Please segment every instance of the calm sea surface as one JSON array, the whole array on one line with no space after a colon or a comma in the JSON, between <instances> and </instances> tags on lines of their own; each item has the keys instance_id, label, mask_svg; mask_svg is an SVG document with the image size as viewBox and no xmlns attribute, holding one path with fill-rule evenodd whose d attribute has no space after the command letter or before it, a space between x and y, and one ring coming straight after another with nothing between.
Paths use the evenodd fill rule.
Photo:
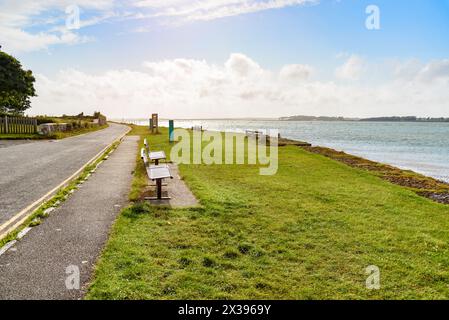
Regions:
<instances>
[{"instance_id":1,"label":"calm sea surface","mask_svg":"<svg viewBox=\"0 0 449 320\"><path fill-rule=\"evenodd\" d=\"M321 146L325 146L376 161L393 165L404 169L408 169L449 182L449 123L410 123L388 122L319 122L274 121L222 120L175 120L175 127L189 128L195 125L202 125L204 129L224 131L243 132L248 129L255 130L277 129L283 137L305 141ZM149 120L142 120L138 123L147 125ZM168 121L161 121L161 126L168 126Z\"/></svg>"}]
</instances>

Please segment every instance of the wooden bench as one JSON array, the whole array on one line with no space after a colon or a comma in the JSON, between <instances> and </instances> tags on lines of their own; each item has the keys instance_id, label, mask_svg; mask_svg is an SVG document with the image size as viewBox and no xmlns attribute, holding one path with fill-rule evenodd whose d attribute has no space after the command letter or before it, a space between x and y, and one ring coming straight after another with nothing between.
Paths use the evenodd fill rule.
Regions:
<instances>
[{"instance_id":1,"label":"wooden bench","mask_svg":"<svg viewBox=\"0 0 449 320\"><path fill-rule=\"evenodd\" d=\"M172 199L169 197L162 197L162 181L169 178L174 179L170 172L168 165L164 164L165 165L152 165L148 156L145 148L141 148L141 157L145 165L146 171L149 179L156 182L156 189L157 197L149 197L144 199L149 200L167 200Z\"/></svg>"},{"instance_id":2,"label":"wooden bench","mask_svg":"<svg viewBox=\"0 0 449 320\"><path fill-rule=\"evenodd\" d=\"M153 161L155 165L159 165L159 161L164 160L166 160L166 155L164 151L151 152L146 138L144 141L145 148L148 154L149 159L152 163Z\"/></svg>"}]
</instances>

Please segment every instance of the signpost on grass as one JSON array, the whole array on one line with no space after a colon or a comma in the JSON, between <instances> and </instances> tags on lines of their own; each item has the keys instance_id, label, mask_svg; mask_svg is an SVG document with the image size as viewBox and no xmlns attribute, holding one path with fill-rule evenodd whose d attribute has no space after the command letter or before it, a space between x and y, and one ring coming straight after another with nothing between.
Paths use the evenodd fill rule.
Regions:
<instances>
[{"instance_id":1,"label":"signpost on grass","mask_svg":"<svg viewBox=\"0 0 449 320\"><path fill-rule=\"evenodd\" d=\"M174 120L169 120L169 142L174 142Z\"/></svg>"},{"instance_id":2,"label":"signpost on grass","mask_svg":"<svg viewBox=\"0 0 449 320\"><path fill-rule=\"evenodd\" d=\"M152 116L150 120L150 129L151 133L155 133L157 134L159 133L158 126L158 114L154 113L156 114L152 114Z\"/></svg>"}]
</instances>

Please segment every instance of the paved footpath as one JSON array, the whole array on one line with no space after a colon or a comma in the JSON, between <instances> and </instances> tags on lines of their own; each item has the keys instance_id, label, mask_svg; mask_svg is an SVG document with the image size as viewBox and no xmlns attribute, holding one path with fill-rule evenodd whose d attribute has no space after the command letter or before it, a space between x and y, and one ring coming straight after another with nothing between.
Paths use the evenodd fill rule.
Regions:
<instances>
[{"instance_id":1,"label":"paved footpath","mask_svg":"<svg viewBox=\"0 0 449 320\"><path fill-rule=\"evenodd\" d=\"M65 139L53 141L41 141L28 143L12 142L2 142L0 149L0 226L21 211L45 195L72 175L102 150L128 130L127 126L111 124L107 129Z\"/></svg>"},{"instance_id":2,"label":"paved footpath","mask_svg":"<svg viewBox=\"0 0 449 320\"><path fill-rule=\"evenodd\" d=\"M110 155L109 159L102 163L94 174L41 224L30 231L10 249L0 257L0 299L81 299L84 295L86 286L91 278L93 267L107 239L111 225L122 208L126 205L132 180L132 173L135 167L138 137L127 136L115 152ZM76 273L76 267L80 272L80 290L68 290L66 286L67 276L70 280ZM77 282L68 282L73 285Z\"/></svg>"}]
</instances>

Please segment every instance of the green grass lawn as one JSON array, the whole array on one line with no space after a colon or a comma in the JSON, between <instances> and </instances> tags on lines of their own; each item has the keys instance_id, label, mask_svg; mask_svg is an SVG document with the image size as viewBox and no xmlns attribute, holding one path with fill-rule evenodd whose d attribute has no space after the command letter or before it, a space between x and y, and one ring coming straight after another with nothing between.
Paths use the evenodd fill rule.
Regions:
<instances>
[{"instance_id":1,"label":"green grass lawn","mask_svg":"<svg viewBox=\"0 0 449 320\"><path fill-rule=\"evenodd\" d=\"M276 176L260 176L258 167L249 165L184 165L180 167L182 175L202 204L202 208L182 209L157 208L138 202L122 212L115 224L109 240L96 269L95 278L87 294L87 299L406 299L441 299L449 297L449 207L418 196L410 190L389 183L372 174L293 146L279 148L279 170ZM381 290L367 290L365 268L370 265L379 266L381 273ZM145 184L143 166L138 161L131 199L137 199L139 189ZM169 151L165 129L162 135L151 136L149 143ZM147 134L146 128L136 126L131 134Z\"/></svg>"}]
</instances>

